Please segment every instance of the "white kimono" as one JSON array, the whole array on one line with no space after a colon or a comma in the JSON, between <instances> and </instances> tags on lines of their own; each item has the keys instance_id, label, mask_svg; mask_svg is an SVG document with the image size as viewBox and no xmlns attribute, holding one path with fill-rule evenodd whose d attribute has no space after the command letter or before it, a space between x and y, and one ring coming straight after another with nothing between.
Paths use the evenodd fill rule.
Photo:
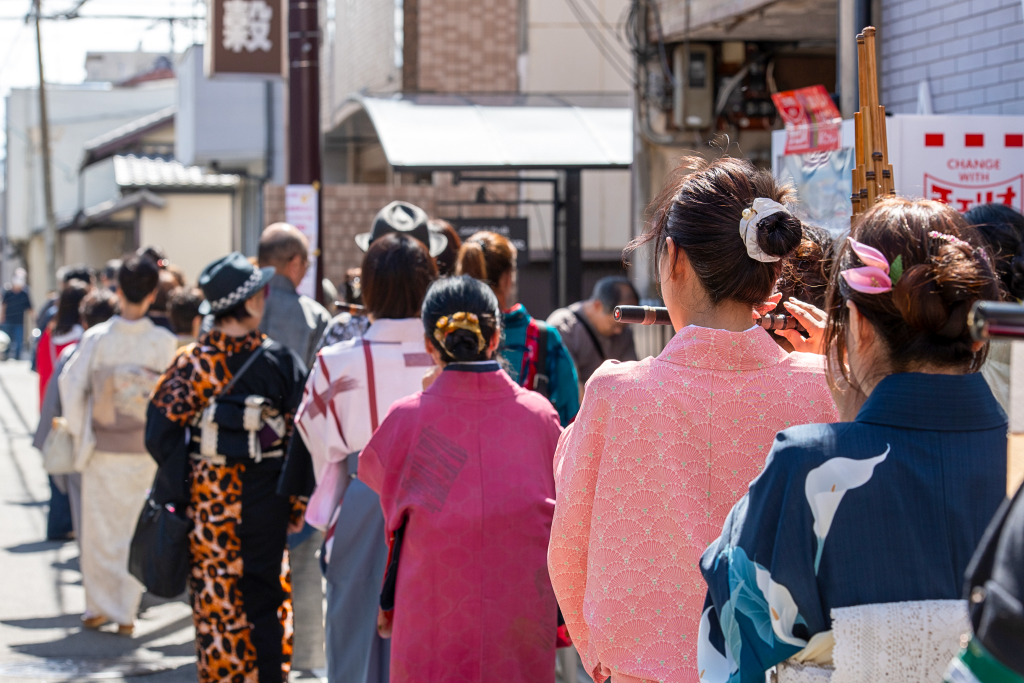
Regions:
<instances>
[{"instance_id":1,"label":"white kimono","mask_svg":"<svg viewBox=\"0 0 1024 683\"><path fill-rule=\"evenodd\" d=\"M117 316L88 330L58 380L64 416L75 439L77 468L82 472L81 566L87 606L86 617L104 616L121 625L133 624L144 587L127 572L130 541L158 466L144 449L145 414L154 385L173 359L177 345L175 335L154 325L147 317L133 322Z\"/></svg>"}]
</instances>

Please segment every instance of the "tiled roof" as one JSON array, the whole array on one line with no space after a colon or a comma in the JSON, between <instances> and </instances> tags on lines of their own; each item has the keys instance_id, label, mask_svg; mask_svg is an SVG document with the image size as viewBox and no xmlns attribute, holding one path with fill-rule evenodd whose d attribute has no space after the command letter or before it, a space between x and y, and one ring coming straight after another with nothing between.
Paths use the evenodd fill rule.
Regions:
<instances>
[{"instance_id":1,"label":"tiled roof","mask_svg":"<svg viewBox=\"0 0 1024 683\"><path fill-rule=\"evenodd\" d=\"M218 174L208 173L199 167L187 167L177 161L128 155L114 157L115 178L118 186L160 189L172 189L176 188L202 190L219 190L232 189L240 183L240 177L232 174Z\"/></svg>"}]
</instances>

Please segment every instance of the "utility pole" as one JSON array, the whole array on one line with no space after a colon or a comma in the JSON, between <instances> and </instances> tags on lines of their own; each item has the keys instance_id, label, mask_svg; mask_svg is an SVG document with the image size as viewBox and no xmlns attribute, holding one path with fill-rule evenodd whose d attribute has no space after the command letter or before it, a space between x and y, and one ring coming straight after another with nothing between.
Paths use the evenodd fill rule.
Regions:
<instances>
[{"instance_id":1,"label":"utility pole","mask_svg":"<svg viewBox=\"0 0 1024 683\"><path fill-rule=\"evenodd\" d=\"M318 0L288 0L288 143L288 184L312 185L319 195L322 190L322 181L320 135L320 34L318 14ZM318 300L322 299L323 263L323 202L318 200L318 244L321 254L317 259L316 289Z\"/></svg>"},{"instance_id":2,"label":"utility pole","mask_svg":"<svg viewBox=\"0 0 1024 683\"><path fill-rule=\"evenodd\" d=\"M45 219L45 241L48 289L56 290L57 286L56 278L57 256L56 221L54 211L51 174L51 159L50 140L41 38L41 0L34 0L34 14L37 43L39 86L38 90L40 123L41 151L43 170L43 184Z\"/></svg>"}]
</instances>

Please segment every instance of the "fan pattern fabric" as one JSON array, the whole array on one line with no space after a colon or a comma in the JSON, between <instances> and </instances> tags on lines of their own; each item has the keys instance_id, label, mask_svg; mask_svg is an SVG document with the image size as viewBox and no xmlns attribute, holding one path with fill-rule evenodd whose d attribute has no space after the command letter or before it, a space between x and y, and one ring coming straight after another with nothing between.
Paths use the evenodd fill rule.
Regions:
<instances>
[{"instance_id":1,"label":"fan pattern fabric","mask_svg":"<svg viewBox=\"0 0 1024 683\"><path fill-rule=\"evenodd\" d=\"M697 681L697 633L706 591L698 563L705 548L720 534L725 517L763 467L776 433L793 425L834 421L838 418L826 384L821 357L786 353L759 326L740 333L689 326L677 333L659 357L628 363L607 362L589 381L579 418L563 435L555 458L557 501L549 554L550 574L566 623L586 666L597 682L611 675L615 681Z\"/></svg>"}]
</instances>

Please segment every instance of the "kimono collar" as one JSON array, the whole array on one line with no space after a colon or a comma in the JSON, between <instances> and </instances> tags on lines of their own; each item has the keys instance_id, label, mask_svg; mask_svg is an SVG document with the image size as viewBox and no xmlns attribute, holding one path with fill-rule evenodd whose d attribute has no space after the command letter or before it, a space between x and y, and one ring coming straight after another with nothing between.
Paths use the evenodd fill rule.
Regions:
<instances>
[{"instance_id":1,"label":"kimono collar","mask_svg":"<svg viewBox=\"0 0 1024 683\"><path fill-rule=\"evenodd\" d=\"M658 359L676 365L706 369L744 371L774 366L789 356L771 337L764 329L754 326L744 332L733 332L690 325L680 330L670 341Z\"/></svg>"},{"instance_id":2,"label":"kimono collar","mask_svg":"<svg viewBox=\"0 0 1024 683\"><path fill-rule=\"evenodd\" d=\"M901 373L887 376L876 386L857 415L855 422L929 431L982 431L1007 426L1007 417L993 395L981 373L962 375L945 375L914 373Z\"/></svg>"},{"instance_id":3,"label":"kimono collar","mask_svg":"<svg viewBox=\"0 0 1024 683\"><path fill-rule=\"evenodd\" d=\"M514 395L519 388L502 369L497 362L482 362L480 363L465 363L449 364L425 393L434 395L474 400L483 395L505 394Z\"/></svg>"},{"instance_id":4,"label":"kimono collar","mask_svg":"<svg viewBox=\"0 0 1024 683\"><path fill-rule=\"evenodd\" d=\"M384 343L408 343L423 342L425 334L421 318L408 318L406 319L381 319L375 320L368 330L364 333L363 338L373 342Z\"/></svg>"},{"instance_id":5,"label":"kimono collar","mask_svg":"<svg viewBox=\"0 0 1024 683\"><path fill-rule=\"evenodd\" d=\"M444 371L458 372L479 373L495 372L501 369L497 361L490 360L490 361L451 363L445 366Z\"/></svg>"},{"instance_id":6,"label":"kimono collar","mask_svg":"<svg viewBox=\"0 0 1024 683\"><path fill-rule=\"evenodd\" d=\"M230 337L215 329L204 335L198 341L199 347L210 347L215 351L229 356L235 354L254 350L262 343L264 336L257 329L242 337Z\"/></svg>"}]
</instances>

